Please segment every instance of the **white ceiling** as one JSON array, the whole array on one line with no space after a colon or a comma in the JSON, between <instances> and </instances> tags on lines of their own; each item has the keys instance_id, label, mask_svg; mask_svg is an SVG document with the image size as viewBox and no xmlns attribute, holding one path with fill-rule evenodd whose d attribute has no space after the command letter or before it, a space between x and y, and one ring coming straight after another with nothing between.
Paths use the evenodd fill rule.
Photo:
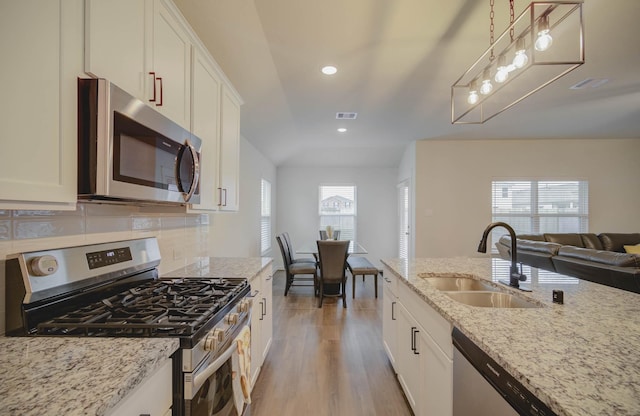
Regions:
<instances>
[{"instance_id":1,"label":"white ceiling","mask_svg":"<svg viewBox=\"0 0 640 416\"><path fill-rule=\"evenodd\" d=\"M415 140L437 138L640 138L640 0L584 0L586 63L577 69L483 125L452 125L450 111L451 84L489 47L489 0L174 0L177 5L243 98L241 134L278 166L397 166L407 144ZM495 36L508 27L508 0L495 0ZM573 91L568 87L590 77L611 79L601 87ZM327 64L335 65L340 72L331 77L320 74L320 68ZM335 113L342 111L359 113L356 120L336 120ZM528 5L527 1L515 0L516 16ZM349 132L341 134L335 130L339 127L347 127Z\"/></svg>"}]
</instances>

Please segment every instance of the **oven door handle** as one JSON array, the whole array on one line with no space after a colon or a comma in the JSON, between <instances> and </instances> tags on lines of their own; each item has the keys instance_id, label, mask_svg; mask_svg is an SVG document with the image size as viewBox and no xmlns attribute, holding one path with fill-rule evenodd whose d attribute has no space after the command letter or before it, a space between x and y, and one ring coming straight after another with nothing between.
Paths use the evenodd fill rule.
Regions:
<instances>
[{"instance_id":1,"label":"oven door handle","mask_svg":"<svg viewBox=\"0 0 640 416\"><path fill-rule=\"evenodd\" d=\"M234 339L229 347L214 361L205 369L201 372L193 376L193 387L192 391L197 392L205 382L208 379L217 371L222 367L222 366L233 354L237 349L236 343Z\"/></svg>"}]
</instances>

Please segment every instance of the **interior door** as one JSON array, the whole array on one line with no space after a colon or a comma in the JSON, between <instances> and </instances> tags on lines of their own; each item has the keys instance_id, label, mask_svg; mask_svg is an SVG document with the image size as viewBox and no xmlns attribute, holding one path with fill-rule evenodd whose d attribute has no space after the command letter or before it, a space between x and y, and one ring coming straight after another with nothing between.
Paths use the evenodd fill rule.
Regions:
<instances>
[{"instance_id":1,"label":"interior door","mask_svg":"<svg viewBox=\"0 0 640 416\"><path fill-rule=\"evenodd\" d=\"M400 183L397 188L398 192L398 228L399 232L398 239L398 258L408 258L409 254L409 239L410 233L409 210L410 203L409 196L409 183L408 180Z\"/></svg>"}]
</instances>

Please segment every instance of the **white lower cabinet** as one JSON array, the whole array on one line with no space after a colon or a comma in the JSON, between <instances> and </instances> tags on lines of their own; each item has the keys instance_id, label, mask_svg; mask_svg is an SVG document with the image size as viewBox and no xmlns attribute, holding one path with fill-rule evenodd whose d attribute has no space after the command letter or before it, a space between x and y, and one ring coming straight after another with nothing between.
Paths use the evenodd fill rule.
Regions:
<instances>
[{"instance_id":1,"label":"white lower cabinet","mask_svg":"<svg viewBox=\"0 0 640 416\"><path fill-rule=\"evenodd\" d=\"M251 325L251 381L253 386L255 383L270 347L272 340L272 276L271 265L262 271L251 283L251 288L253 299Z\"/></svg>"},{"instance_id":2,"label":"white lower cabinet","mask_svg":"<svg viewBox=\"0 0 640 416\"><path fill-rule=\"evenodd\" d=\"M397 318L397 311L398 303L397 296L392 286L394 277L383 276L383 345L391 363L396 373L398 372L396 356L397 358Z\"/></svg>"},{"instance_id":3,"label":"white lower cabinet","mask_svg":"<svg viewBox=\"0 0 640 416\"><path fill-rule=\"evenodd\" d=\"M398 379L415 416L451 416L453 408L453 346L451 340L451 324L441 316L405 284L397 284L397 298L391 292L394 282L388 283L386 279L393 274L386 268L383 313L383 342L387 353L397 373Z\"/></svg>"},{"instance_id":4,"label":"white lower cabinet","mask_svg":"<svg viewBox=\"0 0 640 416\"><path fill-rule=\"evenodd\" d=\"M169 357L157 371L146 379L132 392L120 401L116 407L107 412L107 416L132 415L166 416L171 414L172 398L172 361Z\"/></svg>"}]
</instances>

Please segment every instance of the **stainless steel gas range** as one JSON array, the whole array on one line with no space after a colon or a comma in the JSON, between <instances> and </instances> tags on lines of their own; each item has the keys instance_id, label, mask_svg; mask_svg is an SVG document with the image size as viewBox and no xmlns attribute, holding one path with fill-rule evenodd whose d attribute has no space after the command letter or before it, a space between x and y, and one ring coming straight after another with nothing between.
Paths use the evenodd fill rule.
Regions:
<instances>
[{"instance_id":1,"label":"stainless steel gas range","mask_svg":"<svg viewBox=\"0 0 640 416\"><path fill-rule=\"evenodd\" d=\"M242 355L249 350L251 303L248 279L230 278L181 278L159 279L157 268L161 260L159 247L155 237L17 254L8 258L6 264L6 328L8 336L132 337L178 337L181 347L173 356L173 415L247 415L249 398L248 383L248 357Z\"/></svg>"}]
</instances>

